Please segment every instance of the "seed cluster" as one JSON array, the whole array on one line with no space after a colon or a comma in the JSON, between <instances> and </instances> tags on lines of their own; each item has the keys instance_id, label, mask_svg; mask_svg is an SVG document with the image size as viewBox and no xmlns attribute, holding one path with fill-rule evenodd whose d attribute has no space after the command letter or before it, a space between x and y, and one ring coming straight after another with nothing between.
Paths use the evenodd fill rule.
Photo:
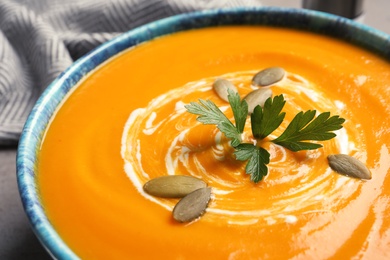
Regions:
<instances>
[{"instance_id":1,"label":"seed cluster","mask_svg":"<svg viewBox=\"0 0 390 260\"><path fill-rule=\"evenodd\" d=\"M143 189L145 192L153 196L167 198L181 198L174 208L173 211L173 218L180 222L190 222L198 218L205 212L211 197L211 188L202 180L191 176L175 175L170 175L168 176L163 176L152 179L144 184Z\"/></svg>"},{"instance_id":2,"label":"seed cluster","mask_svg":"<svg viewBox=\"0 0 390 260\"><path fill-rule=\"evenodd\" d=\"M282 80L285 74L285 69L278 67L271 67L260 71L253 76L252 81L252 85L259 88L247 94L244 98L248 105L248 112L251 114L256 106L259 105L263 107L265 102L268 98L272 96L272 91L270 87L274 84ZM213 89L218 96L224 101L228 102L228 89L238 92L236 88L233 83L225 79L219 78L213 83Z\"/></svg>"}]
</instances>

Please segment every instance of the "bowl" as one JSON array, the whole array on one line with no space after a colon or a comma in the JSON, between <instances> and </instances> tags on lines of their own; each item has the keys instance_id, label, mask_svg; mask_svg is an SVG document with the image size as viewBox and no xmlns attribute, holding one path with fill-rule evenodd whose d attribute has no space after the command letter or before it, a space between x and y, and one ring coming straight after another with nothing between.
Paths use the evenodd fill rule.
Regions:
<instances>
[{"instance_id":1,"label":"bowl","mask_svg":"<svg viewBox=\"0 0 390 260\"><path fill-rule=\"evenodd\" d=\"M362 24L356 23L350 20L324 13L309 10L263 7L261 8L243 8L211 10L183 14L156 21L139 27L123 34L101 45L78 60L58 77L44 92L37 102L28 118L21 136L17 156L17 177L20 194L26 214L37 237L53 258L58 259L77 259L78 257L59 235L46 214L45 209L41 202L37 180L37 160L44 134L53 117L65 98L69 95L80 82L93 73L95 69L117 55L141 43L172 33L194 29L214 26L237 25L262 25L297 29L330 36L343 40L366 49L381 56L386 59L390 59L390 37L386 34Z\"/></svg>"}]
</instances>

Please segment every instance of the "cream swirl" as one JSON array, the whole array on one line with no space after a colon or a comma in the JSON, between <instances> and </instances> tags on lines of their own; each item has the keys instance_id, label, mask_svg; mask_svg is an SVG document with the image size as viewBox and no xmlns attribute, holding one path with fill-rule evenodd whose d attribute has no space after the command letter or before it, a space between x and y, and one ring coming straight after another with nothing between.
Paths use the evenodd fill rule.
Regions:
<instances>
[{"instance_id":1,"label":"cream swirl","mask_svg":"<svg viewBox=\"0 0 390 260\"><path fill-rule=\"evenodd\" d=\"M347 197L358 191L356 181L333 173L327 166L326 155L334 153L352 153L364 159L364 137L351 128L344 128L338 131L335 139L322 143L324 147L320 149L294 153L270 142L265 142L264 146L271 154L268 177L259 184L250 183L249 178L245 173L245 163L234 160L233 150L228 141L215 126L205 126L194 120L197 117L185 111L185 104L200 99L209 99L216 103L233 122L233 117L228 104L218 98L212 90L213 77L190 83L162 95L151 101L146 108L138 109L131 114L126 124L122 138L122 156L125 162L125 169L129 178L144 197L155 202L168 209L172 209L176 201L152 197L142 190L143 183L156 176L180 174L190 175L203 179L212 187L214 196L204 220L223 221L227 223L244 225L258 223L272 224L281 221L290 223L296 221L298 215L319 212L331 212L336 208L344 207L344 201L339 197ZM270 136L271 140L280 134L295 114L303 110L329 111L333 114L341 114L346 105L338 100L331 100L326 93L307 80L295 74L287 73L283 80L272 86L274 95L283 93L287 101L284 109L287 113L285 122ZM256 71L245 71L220 76L233 82L242 96L254 89L250 82ZM251 136L249 119L242 137L248 142L257 142ZM354 140L363 140L358 143Z\"/></svg>"}]
</instances>

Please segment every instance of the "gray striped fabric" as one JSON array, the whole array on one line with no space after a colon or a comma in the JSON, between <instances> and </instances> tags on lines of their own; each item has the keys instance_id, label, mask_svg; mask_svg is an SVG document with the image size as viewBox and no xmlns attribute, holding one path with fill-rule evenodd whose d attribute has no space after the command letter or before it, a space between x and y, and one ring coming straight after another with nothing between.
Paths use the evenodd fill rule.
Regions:
<instances>
[{"instance_id":1,"label":"gray striped fabric","mask_svg":"<svg viewBox=\"0 0 390 260\"><path fill-rule=\"evenodd\" d=\"M154 20L180 13L212 8L243 6L260 6L260 0L0 0L0 146L17 144L24 123L34 103L45 88L65 69L76 59L98 45L127 30Z\"/></svg>"}]
</instances>

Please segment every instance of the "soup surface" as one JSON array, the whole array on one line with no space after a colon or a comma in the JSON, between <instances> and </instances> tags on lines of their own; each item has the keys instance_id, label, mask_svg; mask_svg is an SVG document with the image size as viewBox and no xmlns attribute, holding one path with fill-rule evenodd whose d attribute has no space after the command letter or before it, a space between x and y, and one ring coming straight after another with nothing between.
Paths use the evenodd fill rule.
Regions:
<instances>
[{"instance_id":1,"label":"soup surface","mask_svg":"<svg viewBox=\"0 0 390 260\"><path fill-rule=\"evenodd\" d=\"M57 112L47 131L39 153L38 176L39 191L49 219L62 238L77 255L84 259L118 259L141 258L198 259L202 257L213 259L323 259L327 258L342 259L358 258L379 259L389 257L390 235L390 177L386 176L390 166L390 127L388 119L390 115L390 64L373 54L344 42L311 33L278 28L243 26L202 29L179 33L159 38L131 49L110 60L90 74L68 97ZM251 78L258 71L271 66L282 66L287 72L284 78L272 87L274 95L284 94L287 103L284 108L286 120L270 137L278 136L297 112L314 109L320 112L329 111L346 119L343 129L337 131L337 138L322 143L323 148L310 151L292 152L266 141L263 145L271 154L268 177L255 185L245 173L245 163L235 160L232 147L215 126L205 126L196 121L196 116L185 111L184 105L201 98L212 100L232 118L227 103L218 98L211 88L212 83L218 76L231 80L243 96L252 90ZM194 175L204 180L212 188L213 196L205 214L194 222L182 224L173 220L171 210L178 200L151 197L143 192L142 185L147 181L160 175ZM372 180L364 181L340 175L330 170L326 156L337 153L350 154L366 164L372 173Z\"/></svg>"}]
</instances>

